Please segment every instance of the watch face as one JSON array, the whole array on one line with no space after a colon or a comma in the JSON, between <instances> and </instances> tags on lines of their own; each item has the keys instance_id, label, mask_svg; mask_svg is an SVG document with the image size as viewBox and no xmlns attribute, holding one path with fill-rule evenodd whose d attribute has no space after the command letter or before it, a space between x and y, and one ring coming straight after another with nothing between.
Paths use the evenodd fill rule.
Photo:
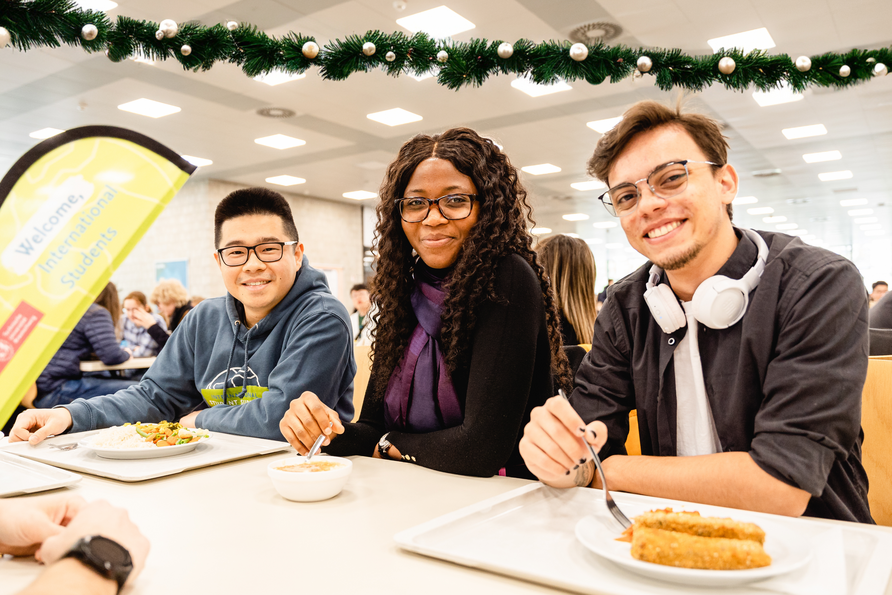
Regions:
<instances>
[{"instance_id":1,"label":"watch face","mask_svg":"<svg viewBox=\"0 0 892 595\"><path fill-rule=\"evenodd\" d=\"M90 541L90 547L95 556L116 566L126 565L131 563L129 553L121 546L115 542L100 536L95 536Z\"/></svg>"}]
</instances>

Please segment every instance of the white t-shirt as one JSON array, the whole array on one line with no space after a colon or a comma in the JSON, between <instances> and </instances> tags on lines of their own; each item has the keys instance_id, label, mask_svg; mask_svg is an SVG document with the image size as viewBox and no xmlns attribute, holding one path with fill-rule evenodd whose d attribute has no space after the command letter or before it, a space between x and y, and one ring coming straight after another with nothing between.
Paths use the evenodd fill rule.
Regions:
<instances>
[{"instance_id":1,"label":"white t-shirt","mask_svg":"<svg viewBox=\"0 0 892 595\"><path fill-rule=\"evenodd\" d=\"M698 323L691 311L691 302L683 302L686 315L688 329L685 336L676 347L673 355L677 397L676 448L677 456L690 456L710 454L722 451L705 388L698 342Z\"/></svg>"}]
</instances>

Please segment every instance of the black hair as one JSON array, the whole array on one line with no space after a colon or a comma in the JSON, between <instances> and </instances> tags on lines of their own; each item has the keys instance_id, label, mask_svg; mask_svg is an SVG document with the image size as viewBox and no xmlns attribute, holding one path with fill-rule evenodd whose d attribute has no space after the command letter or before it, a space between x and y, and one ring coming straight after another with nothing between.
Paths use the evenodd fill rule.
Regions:
<instances>
[{"instance_id":1,"label":"black hair","mask_svg":"<svg viewBox=\"0 0 892 595\"><path fill-rule=\"evenodd\" d=\"M876 289L876 287L880 285L884 285L888 286L888 283L884 281L878 281L872 284L872 290Z\"/></svg>"},{"instance_id":2,"label":"black hair","mask_svg":"<svg viewBox=\"0 0 892 595\"><path fill-rule=\"evenodd\" d=\"M262 187L253 187L234 191L228 195L217 205L215 213L215 246L219 248L221 240L221 233L222 225L225 221L242 216L255 215L271 215L278 216L282 221L284 231L289 240L299 241L298 232L295 225L291 209L287 201L280 193Z\"/></svg>"},{"instance_id":3,"label":"black hair","mask_svg":"<svg viewBox=\"0 0 892 595\"><path fill-rule=\"evenodd\" d=\"M364 283L360 283L352 286L350 290L350 294L351 292L364 290L369 291L369 287L365 284Z\"/></svg>"}]
</instances>

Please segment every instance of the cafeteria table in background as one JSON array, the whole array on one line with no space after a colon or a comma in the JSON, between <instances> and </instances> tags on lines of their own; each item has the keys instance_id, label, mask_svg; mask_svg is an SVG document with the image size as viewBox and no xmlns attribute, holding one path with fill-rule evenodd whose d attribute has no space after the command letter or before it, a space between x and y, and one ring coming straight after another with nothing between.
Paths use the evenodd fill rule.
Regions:
<instances>
[{"instance_id":1,"label":"cafeteria table in background","mask_svg":"<svg viewBox=\"0 0 892 595\"><path fill-rule=\"evenodd\" d=\"M150 357L139 357L131 358L121 364L111 365L107 365L98 360L88 360L80 362L80 368L81 372L94 372L139 369L148 369L156 359L155 355Z\"/></svg>"}]
</instances>

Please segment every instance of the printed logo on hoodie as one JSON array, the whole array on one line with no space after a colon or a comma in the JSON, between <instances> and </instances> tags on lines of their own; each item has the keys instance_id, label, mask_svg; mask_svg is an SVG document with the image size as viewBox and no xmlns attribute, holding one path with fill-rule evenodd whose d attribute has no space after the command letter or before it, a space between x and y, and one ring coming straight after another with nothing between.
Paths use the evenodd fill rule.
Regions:
<instances>
[{"instance_id":1,"label":"printed logo on hoodie","mask_svg":"<svg viewBox=\"0 0 892 595\"><path fill-rule=\"evenodd\" d=\"M200 391L207 404L212 407L224 403L223 392L223 383L226 382L226 405L241 405L259 398L270 389L260 386L258 375L248 366L246 375L244 368L240 367L233 367L228 370L228 379L227 381L227 370L223 370L218 374ZM241 394L244 386L246 394Z\"/></svg>"}]
</instances>

